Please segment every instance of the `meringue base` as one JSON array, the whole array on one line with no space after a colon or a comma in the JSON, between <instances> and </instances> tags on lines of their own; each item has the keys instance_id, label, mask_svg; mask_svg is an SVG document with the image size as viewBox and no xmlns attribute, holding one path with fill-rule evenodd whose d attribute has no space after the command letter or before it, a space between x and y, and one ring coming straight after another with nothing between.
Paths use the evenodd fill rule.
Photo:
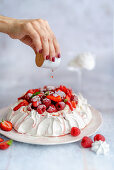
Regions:
<instances>
[{"instance_id":1,"label":"meringue base","mask_svg":"<svg viewBox=\"0 0 114 170\"><path fill-rule=\"evenodd\" d=\"M14 129L18 132L24 134L28 134L34 136L60 136L65 135L70 133L72 127L79 127L77 128L81 129L85 128L88 125L92 118L92 114L88 104L87 105L87 100L82 97L82 95L79 95L78 98L78 104L76 108L72 112L67 104L63 111L62 110L57 112L51 113L46 112L46 111L42 114L38 114L38 112L33 109L32 111L28 111L27 108L27 106L22 106L19 110L15 111L13 111L13 109L20 101L11 107L9 109L7 117L7 120L12 122Z\"/></svg>"}]
</instances>

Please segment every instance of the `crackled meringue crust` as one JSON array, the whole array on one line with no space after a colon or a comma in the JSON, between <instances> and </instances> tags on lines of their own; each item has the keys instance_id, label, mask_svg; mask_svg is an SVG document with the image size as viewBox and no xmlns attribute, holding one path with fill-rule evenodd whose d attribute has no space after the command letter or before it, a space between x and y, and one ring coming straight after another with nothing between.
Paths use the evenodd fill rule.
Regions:
<instances>
[{"instance_id":1,"label":"crackled meringue crust","mask_svg":"<svg viewBox=\"0 0 114 170\"><path fill-rule=\"evenodd\" d=\"M43 114L37 114L39 113L34 110L30 111L27 110L27 106L23 106L19 109L17 111L13 111L13 109L21 100L10 108L8 113L7 120L12 122L14 129L18 132L24 134L22 133L28 134L34 136L59 136L64 135L70 133L72 127L79 127L77 128L82 129L91 121L92 117L92 114L88 104L87 105L87 100L83 98L81 94L79 95L78 96L78 104L75 110L71 111L68 105L62 110L57 112L52 113L48 113L46 110Z\"/></svg>"}]
</instances>

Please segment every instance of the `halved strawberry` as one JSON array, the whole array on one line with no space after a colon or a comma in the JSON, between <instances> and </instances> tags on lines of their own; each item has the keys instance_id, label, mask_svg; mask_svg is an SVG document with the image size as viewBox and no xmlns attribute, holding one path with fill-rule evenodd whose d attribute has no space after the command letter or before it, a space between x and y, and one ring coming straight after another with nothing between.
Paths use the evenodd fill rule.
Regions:
<instances>
[{"instance_id":1,"label":"halved strawberry","mask_svg":"<svg viewBox=\"0 0 114 170\"><path fill-rule=\"evenodd\" d=\"M62 85L60 85L59 89L63 91L65 94L67 90L66 86Z\"/></svg>"},{"instance_id":2,"label":"halved strawberry","mask_svg":"<svg viewBox=\"0 0 114 170\"><path fill-rule=\"evenodd\" d=\"M0 137L0 142L3 142L5 140L1 138Z\"/></svg>"},{"instance_id":3,"label":"halved strawberry","mask_svg":"<svg viewBox=\"0 0 114 170\"><path fill-rule=\"evenodd\" d=\"M76 102L75 101L71 101L71 103L74 109L75 107L76 109Z\"/></svg>"},{"instance_id":4,"label":"halved strawberry","mask_svg":"<svg viewBox=\"0 0 114 170\"><path fill-rule=\"evenodd\" d=\"M5 120L0 123L0 128L5 131L11 131L12 129L12 123L8 121Z\"/></svg>"},{"instance_id":5,"label":"halved strawberry","mask_svg":"<svg viewBox=\"0 0 114 170\"><path fill-rule=\"evenodd\" d=\"M71 99L72 94L72 90L68 89L67 88L66 93Z\"/></svg>"},{"instance_id":6,"label":"halved strawberry","mask_svg":"<svg viewBox=\"0 0 114 170\"><path fill-rule=\"evenodd\" d=\"M56 96L56 97L52 95L50 95L46 96L46 97L51 100L56 102L60 102L62 100L61 97L62 96Z\"/></svg>"},{"instance_id":7,"label":"halved strawberry","mask_svg":"<svg viewBox=\"0 0 114 170\"><path fill-rule=\"evenodd\" d=\"M20 107L25 106L27 106L29 103L25 100L23 100L23 101L19 103L16 107L13 108L14 111L17 111Z\"/></svg>"},{"instance_id":8,"label":"halved strawberry","mask_svg":"<svg viewBox=\"0 0 114 170\"><path fill-rule=\"evenodd\" d=\"M8 146L11 146L13 141L11 140L7 140L7 141L0 143L0 149L4 150L8 148L10 147Z\"/></svg>"},{"instance_id":9,"label":"halved strawberry","mask_svg":"<svg viewBox=\"0 0 114 170\"><path fill-rule=\"evenodd\" d=\"M66 103L69 107L72 112L73 110L72 103L69 101L66 102Z\"/></svg>"}]
</instances>

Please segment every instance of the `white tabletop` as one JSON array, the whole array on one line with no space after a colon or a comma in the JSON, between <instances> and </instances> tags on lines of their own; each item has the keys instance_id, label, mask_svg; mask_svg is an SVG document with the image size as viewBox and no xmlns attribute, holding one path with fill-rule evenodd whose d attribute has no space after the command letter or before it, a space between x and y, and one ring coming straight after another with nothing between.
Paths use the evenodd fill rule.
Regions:
<instances>
[{"instance_id":1,"label":"white tabletop","mask_svg":"<svg viewBox=\"0 0 114 170\"><path fill-rule=\"evenodd\" d=\"M77 169L82 170L111 170L113 169L112 165L114 161L114 94L114 76L112 50L112 3L107 0L92 1L88 0L82 0L78 1L72 0L60 1L62 0L54 1L36 1L38 0L30 1L31 0L26 1L20 0L21 1L11 0L10 1L4 0L5 1L0 0L0 10L2 15L18 18L43 18L48 20L59 41L63 57L60 70L55 71L54 76L54 80L49 79L50 71L39 69L35 66L34 59L34 51L17 40L12 40L6 35L0 33L0 109L15 102L20 95L28 89L42 86L46 84L58 84L60 82L72 87L76 92L79 86L77 73L67 71L66 66L69 60L79 53L88 51L93 52L96 56L96 68L92 71L82 71L82 87L81 91L91 105L102 113L103 119L103 124L97 133L101 133L106 137L106 141L110 144L110 151L108 155L104 156L98 156L89 149L82 149L79 142L69 144L54 146L46 146L32 145L16 142L14 141L12 146L7 150L4 151L0 150L0 170L29 170L33 169L50 170L69 170L69 169L73 170Z\"/></svg>"}]
</instances>

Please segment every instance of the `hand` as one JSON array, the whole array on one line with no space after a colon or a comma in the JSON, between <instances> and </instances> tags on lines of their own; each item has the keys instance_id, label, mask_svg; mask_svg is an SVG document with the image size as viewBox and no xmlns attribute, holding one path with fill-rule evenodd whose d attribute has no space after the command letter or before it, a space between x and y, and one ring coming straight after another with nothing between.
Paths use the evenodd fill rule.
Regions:
<instances>
[{"instance_id":1,"label":"hand","mask_svg":"<svg viewBox=\"0 0 114 170\"><path fill-rule=\"evenodd\" d=\"M19 39L19 40L33 48L36 54L38 52L43 53L44 59L50 60L54 62L56 57L60 58L60 52L59 45L54 34L51 29L47 21L46 20L38 19L22 20L12 19L12 21L10 17L10 24L9 29L7 32L11 38L15 39Z\"/></svg>"}]
</instances>

